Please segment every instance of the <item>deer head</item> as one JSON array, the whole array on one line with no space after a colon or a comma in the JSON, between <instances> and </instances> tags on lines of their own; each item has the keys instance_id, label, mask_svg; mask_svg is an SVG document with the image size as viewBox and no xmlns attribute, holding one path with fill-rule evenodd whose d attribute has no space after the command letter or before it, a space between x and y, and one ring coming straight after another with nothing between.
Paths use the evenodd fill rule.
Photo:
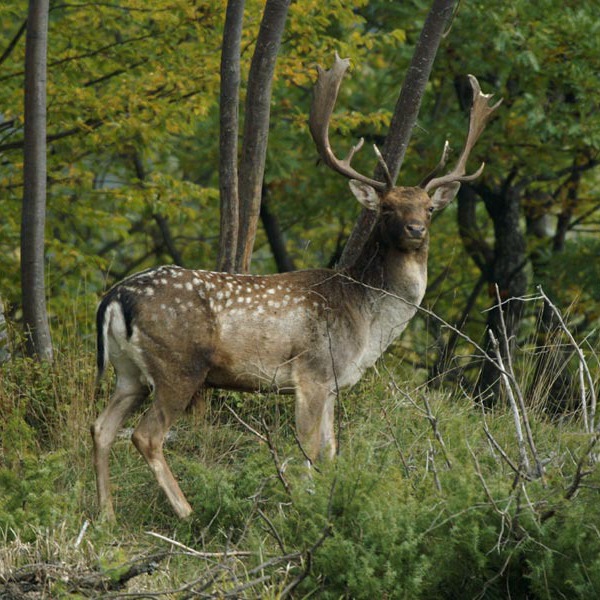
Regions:
<instances>
[{"instance_id":1,"label":"deer head","mask_svg":"<svg viewBox=\"0 0 600 600\"><path fill-rule=\"evenodd\" d=\"M408 219L401 216L396 219L405 222L403 228L396 228L398 235L415 239L426 234L431 213L448 205L457 194L461 182L471 181L479 177L483 171L484 163L474 174L466 175L466 165L471 151L492 115L502 101L490 106L489 101L493 95L482 93L476 77L469 75L473 96L467 140L454 169L442 177L434 176L446 165L450 144L445 143L441 160L435 170L422 181L419 188L400 188L395 186L387 166L379 150L374 146L375 153L381 165L386 181L382 182L360 174L351 165L352 158L363 146L364 138L352 147L347 157L341 161L334 155L329 139L329 124L343 77L349 66L349 59L341 59L336 52L333 67L326 72L318 66L318 76L309 118L309 128L320 156L325 164L335 171L350 179L350 188L361 204L370 210L381 211L383 219L387 218L384 213L391 206L400 206L399 197L404 196L413 208ZM423 189L426 194L418 194L417 189ZM422 210L415 209L417 204L422 205ZM411 189L411 194L401 191ZM423 213L418 218L417 212Z\"/></svg>"}]
</instances>

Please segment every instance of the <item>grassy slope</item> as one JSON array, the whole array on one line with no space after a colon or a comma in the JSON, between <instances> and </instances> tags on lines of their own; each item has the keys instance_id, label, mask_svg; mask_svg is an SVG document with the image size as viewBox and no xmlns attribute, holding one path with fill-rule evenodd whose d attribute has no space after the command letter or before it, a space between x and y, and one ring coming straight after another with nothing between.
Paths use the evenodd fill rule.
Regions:
<instances>
[{"instance_id":1,"label":"grassy slope","mask_svg":"<svg viewBox=\"0 0 600 600\"><path fill-rule=\"evenodd\" d=\"M587 598L600 595L600 469L593 467L573 499L564 499L589 440L577 418L553 424L538 410L529 411L539 456L547 462L544 479L515 481L515 473L486 437L484 423L513 462L518 463L513 416L504 408L483 416L461 392L427 392L407 379L407 373L373 372L340 399L341 456L308 479L292 434L290 401L271 396L230 395L213 397L206 415L192 414L178 424L167 446L167 457L195 511L184 523L176 519L133 446L125 438L116 442L111 463L118 523L113 526L95 519L95 492L90 457L89 425L106 397L108 381L94 407L92 356L81 350L58 356L54 369L16 360L0 370L0 578L10 590L9 574L21 582L37 573L38 587L55 598L84 590L91 596L148 590L167 598L185 598L190 592L237 597L302 597L315 593L324 598L458 598L483 597ZM245 421L270 438L283 474L279 478L270 449L232 416L225 403ZM128 570L134 565L154 572L147 575ZM428 399L436 427L426 413L424 398ZM76 542L86 520L90 523L77 546Z\"/></svg>"}]
</instances>

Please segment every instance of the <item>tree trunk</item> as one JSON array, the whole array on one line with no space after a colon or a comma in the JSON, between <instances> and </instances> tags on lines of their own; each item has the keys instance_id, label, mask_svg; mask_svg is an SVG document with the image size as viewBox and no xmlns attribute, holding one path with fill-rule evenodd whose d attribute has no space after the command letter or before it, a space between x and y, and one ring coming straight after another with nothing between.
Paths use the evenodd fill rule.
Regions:
<instances>
[{"instance_id":1,"label":"tree trunk","mask_svg":"<svg viewBox=\"0 0 600 600\"><path fill-rule=\"evenodd\" d=\"M417 118L423 95L443 34L453 12L456 0L435 0L425 22L418 41L398 99L383 149L382 154L394 181L397 179ZM371 232L375 219L375 213L364 208L348 239L340 260L340 267L348 267L354 263ZM374 179L383 180L381 167L378 163Z\"/></svg>"},{"instance_id":2,"label":"tree trunk","mask_svg":"<svg viewBox=\"0 0 600 600\"><path fill-rule=\"evenodd\" d=\"M11 356L10 352L8 334L6 328L6 322L3 302L1 297L0 299L0 365L10 360Z\"/></svg>"},{"instance_id":3,"label":"tree trunk","mask_svg":"<svg viewBox=\"0 0 600 600\"><path fill-rule=\"evenodd\" d=\"M487 314L487 329L492 331L500 343L503 359L506 365L507 357L506 346L511 355L522 316L523 303L519 299L526 293L527 277L524 268L527 262L525 238L520 225L520 193L516 188L506 185L498 195L488 195L484 197L488 211L493 221L495 237L494 256L488 291L493 304ZM478 396L485 405L490 406L496 403L499 397L500 385L500 373L490 361L484 361L477 385ZM485 348L489 355L494 355L489 337L485 342ZM502 306L499 306L496 293L496 285ZM503 332L502 319L507 330Z\"/></svg>"},{"instance_id":4,"label":"tree trunk","mask_svg":"<svg viewBox=\"0 0 600 600\"><path fill-rule=\"evenodd\" d=\"M44 271L44 239L46 196L46 73L49 0L30 0L29 5L26 37L24 135L24 186L22 210L21 243L21 274L23 317L27 354L40 360L53 361L53 352L46 305Z\"/></svg>"},{"instance_id":5,"label":"tree trunk","mask_svg":"<svg viewBox=\"0 0 600 600\"><path fill-rule=\"evenodd\" d=\"M217 267L220 271L233 272L236 266L235 261L238 240L239 220L238 161L239 101L240 73L240 50L245 0L228 0L223 38L221 61L220 116L220 145L219 168L220 198L220 223L219 252Z\"/></svg>"},{"instance_id":6,"label":"tree trunk","mask_svg":"<svg viewBox=\"0 0 600 600\"><path fill-rule=\"evenodd\" d=\"M245 109L245 117L242 154L239 173L240 218L236 256L236 272L248 272L258 223L267 148L272 82L277 56L280 45L289 6L291 0L267 0L250 68Z\"/></svg>"},{"instance_id":7,"label":"tree trunk","mask_svg":"<svg viewBox=\"0 0 600 600\"><path fill-rule=\"evenodd\" d=\"M270 211L266 197L263 197L260 208L260 216L277 268L279 273L294 271L296 268L293 260L287 251L283 234L280 227L279 222L275 215ZM265 196L269 193L265 189Z\"/></svg>"}]
</instances>

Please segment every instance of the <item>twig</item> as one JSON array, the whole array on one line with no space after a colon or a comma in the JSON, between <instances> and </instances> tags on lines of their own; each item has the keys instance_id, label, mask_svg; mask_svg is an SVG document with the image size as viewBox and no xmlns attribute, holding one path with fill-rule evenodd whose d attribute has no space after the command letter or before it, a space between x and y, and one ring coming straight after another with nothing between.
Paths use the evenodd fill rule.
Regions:
<instances>
[{"instance_id":1,"label":"twig","mask_svg":"<svg viewBox=\"0 0 600 600\"><path fill-rule=\"evenodd\" d=\"M508 375L504 367L503 361L500 350L498 341L491 329L488 332L494 351L496 355L496 359L501 368L501 377L504 384L512 413L516 432L520 459L518 472L525 470L528 474L530 469L529 464L529 459L527 452L521 424L521 418L517 404L514 397L513 392Z\"/></svg>"},{"instance_id":2,"label":"twig","mask_svg":"<svg viewBox=\"0 0 600 600\"><path fill-rule=\"evenodd\" d=\"M237 551L215 552L201 552L187 546L177 541L160 534L146 530L146 534L166 542L185 551L187 554L202 558L219 558L233 556L250 556L253 554L248 551Z\"/></svg>"},{"instance_id":3,"label":"twig","mask_svg":"<svg viewBox=\"0 0 600 600\"><path fill-rule=\"evenodd\" d=\"M224 405L231 413L238 422L262 441L267 443L267 438L259 432L238 416L236 412L226 403Z\"/></svg>"},{"instance_id":4,"label":"twig","mask_svg":"<svg viewBox=\"0 0 600 600\"><path fill-rule=\"evenodd\" d=\"M380 407L387 425L390 434L394 442L394 444L399 456L407 477L407 479L410 475L410 472L408 464L406 460L402 449L393 429L389 416L381 398L378 396L380 404Z\"/></svg>"},{"instance_id":5,"label":"twig","mask_svg":"<svg viewBox=\"0 0 600 600\"><path fill-rule=\"evenodd\" d=\"M579 382L580 386L581 402L581 410L583 418L584 426L584 430L587 432L591 432L588 419L588 415L586 395L585 379L584 376L583 362L580 359L578 367Z\"/></svg>"},{"instance_id":6,"label":"twig","mask_svg":"<svg viewBox=\"0 0 600 600\"><path fill-rule=\"evenodd\" d=\"M271 533L277 542L281 550L284 555L286 552L285 547L282 539L277 530L272 522L263 511L259 508L257 509L258 513L261 517L267 524Z\"/></svg>"},{"instance_id":7,"label":"twig","mask_svg":"<svg viewBox=\"0 0 600 600\"><path fill-rule=\"evenodd\" d=\"M284 470L285 468L280 461L276 447L273 442L270 429L268 427L264 418L262 418L262 424L266 432L266 437L265 439L267 444L275 466L277 473L277 475L285 490L289 497L291 495L291 489L287 481L284 476Z\"/></svg>"},{"instance_id":8,"label":"twig","mask_svg":"<svg viewBox=\"0 0 600 600\"><path fill-rule=\"evenodd\" d=\"M522 393L515 376L508 336L504 315L501 305L501 298L497 283L495 289L498 305L498 309L503 340L505 353L507 358L508 369L508 376L512 382L512 388L514 389L521 412L521 418L524 426L528 444L532 455L536 465L536 475L540 477L543 475L543 467L539 459L528 417L527 410ZM501 360L501 356L499 356L499 361ZM506 381L507 386L508 388L508 381Z\"/></svg>"},{"instance_id":9,"label":"twig","mask_svg":"<svg viewBox=\"0 0 600 600\"><path fill-rule=\"evenodd\" d=\"M429 447L427 454L427 463L431 465L431 470L433 477L435 486L437 491L441 493L442 489L441 483L438 476L437 470L435 465L434 454L435 454L432 443L431 444L431 439L428 439Z\"/></svg>"},{"instance_id":10,"label":"twig","mask_svg":"<svg viewBox=\"0 0 600 600\"><path fill-rule=\"evenodd\" d=\"M448 468L451 469L452 465L447 452L446 446L438 427L438 422L437 418L433 414L429 402L426 395L424 393L423 399L426 409L427 414L427 418L430 423L435 437L443 451L445 461Z\"/></svg>"},{"instance_id":11,"label":"twig","mask_svg":"<svg viewBox=\"0 0 600 600\"><path fill-rule=\"evenodd\" d=\"M589 370L584 354L582 350L567 327L558 309L550 300L543 290L541 286L537 287L540 294L550 307L554 313L562 329L573 347L579 358L581 367L584 371L588 382L588 386L590 397L589 424L589 433L595 430L595 418L597 402L593 378Z\"/></svg>"}]
</instances>

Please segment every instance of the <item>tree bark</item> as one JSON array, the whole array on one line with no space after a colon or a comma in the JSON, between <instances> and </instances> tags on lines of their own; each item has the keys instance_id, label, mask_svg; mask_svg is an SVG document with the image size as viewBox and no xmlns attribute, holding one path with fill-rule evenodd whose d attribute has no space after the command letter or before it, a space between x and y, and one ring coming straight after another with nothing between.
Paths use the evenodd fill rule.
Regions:
<instances>
[{"instance_id":1,"label":"tree bark","mask_svg":"<svg viewBox=\"0 0 600 600\"><path fill-rule=\"evenodd\" d=\"M0 365L10 360L11 357L9 345L8 333L6 329L6 322L4 305L1 296L0 298Z\"/></svg>"},{"instance_id":2,"label":"tree bark","mask_svg":"<svg viewBox=\"0 0 600 600\"><path fill-rule=\"evenodd\" d=\"M293 260L287 251L283 234L280 227L279 222L275 215L270 211L267 200L263 197L260 208L260 216L277 268L279 273L294 271L296 268Z\"/></svg>"},{"instance_id":3,"label":"tree bark","mask_svg":"<svg viewBox=\"0 0 600 600\"><path fill-rule=\"evenodd\" d=\"M236 272L248 272L258 223L267 147L272 83L276 60L287 16L290 0L267 0L250 68L245 109L245 117L242 152L239 174L240 216L236 260Z\"/></svg>"},{"instance_id":4,"label":"tree bark","mask_svg":"<svg viewBox=\"0 0 600 600\"><path fill-rule=\"evenodd\" d=\"M394 181L398 177L417 117L426 85L429 79L434 60L446 27L453 12L457 0L434 0L433 4L424 24L402 87L395 109L383 149L382 154ZM375 212L363 209L348 239L340 260L340 267L349 267L354 263L371 231L375 221ZM378 163L374 179L383 180L381 167Z\"/></svg>"},{"instance_id":5,"label":"tree bark","mask_svg":"<svg viewBox=\"0 0 600 600\"><path fill-rule=\"evenodd\" d=\"M26 37L24 131L24 184L21 233L21 275L23 318L27 354L40 360L52 362L53 352L46 305L44 271L44 240L47 168L46 163L46 73L49 0L30 0L29 5Z\"/></svg>"},{"instance_id":6,"label":"tree bark","mask_svg":"<svg viewBox=\"0 0 600 600\"><path fill-rule=\"evenodd\" d=\"M220 146L219 169L220 197L220 223L219 252L217 267L220 271L233 272L236 266L235 259L237 251L239 220L238 159L239 103L240 71L240 50L245 0L229 0L227 7L221 59L220 118Z\"/></svg>"},{"instance_id":7,"label":"tree bark","mask_svg":"<svg viewBox=\"0 0 600 600\"><path fill-rule=\"evenodd\" d=\"M501 341L500 345L503 361L507 361L506 344L501 342L506 334L508 351L512 354L522 315L523 303L518 299L526 294L527 280L525 269L527 261L525 237L520 225L520 191L516 188L506 184L498 195L489 193L482 195L493 222L495 238L493 263L490 275L489 295L493 300L493 304L487 314L487 328L493 332L497 339ZM500 373L491 362L485 360L477 384L477 392L482 402L489 407L499 400L500 382ZM487 352L493 356L493 350L488 337L485 348ZM498 305L495 287L497 285L502 306ZM503 332L502 320L504 320L507 332Z\"/></svg>"}]
</instances>

